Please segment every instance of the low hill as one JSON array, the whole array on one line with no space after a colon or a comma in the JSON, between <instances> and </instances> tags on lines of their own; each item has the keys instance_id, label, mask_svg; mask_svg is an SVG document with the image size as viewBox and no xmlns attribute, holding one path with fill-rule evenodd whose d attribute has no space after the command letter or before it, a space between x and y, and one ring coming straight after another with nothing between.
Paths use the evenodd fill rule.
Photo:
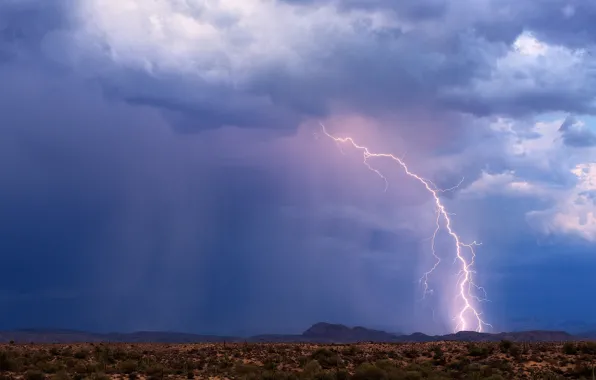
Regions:
<instances>
[{"instance_id":1,"label":"low hill","mask_svg":"<svg viewBox=\"0 0 596 380\"><path fill-rule=\"evenodd\" d=\"M364 341L379 342L398 342L400 337L383 331L364 328L359 326L351 328L340 324L318 323L312 326L301 335L306 338L310 338L320 340L342 342L360 342Z\"/></svg>"},{"instance_id":2,"label":"low hill","mask_svg":"<svg viewBox=\"0 0 596 380\"><path fill-rule=\"evenodd\" d=\"M519 342L559 342L577 340L596 340L596 333L588 333L580 335L572 335L563 331L545 331L541 330L531 331L493 333L481 333L466 331L445 335L431 336L421 333L415 333L407 335L398 335L379 330L320 322L313 325L301 334L297 335L284 335L266 334L248 337L205 335L174 332L144 331L129 333L112 333L104 334L70 330L35 329L0 331L0 342L6 343L12 341L19 343L67 343L92 342L160 343L239 342L288 342L335 343L380 342L392 343L403 342L463 341L478 342L494 342L504 340L509 340Z\"/></svg>"}]
</instances>

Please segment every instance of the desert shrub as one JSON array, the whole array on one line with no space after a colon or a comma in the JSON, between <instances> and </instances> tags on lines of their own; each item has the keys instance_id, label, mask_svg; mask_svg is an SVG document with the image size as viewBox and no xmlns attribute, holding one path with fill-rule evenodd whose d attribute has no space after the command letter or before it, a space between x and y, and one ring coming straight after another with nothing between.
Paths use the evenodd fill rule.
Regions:
<instances>
[{"instance_id":1,"label":"desert shrub","mask_svg":"<svg viewBox=\"0 0 596 380\"><path fill-rule=\"evenodd\" d=\"M474 357L487 357L490 353L489 349L485 346L481 346L473 344L472 344L468 346L468 355Z\"/></svg>"},{"instance_id":2,"label":"desert shrub","mask_svg":"<svg viewBox=\"0 0 596 380\"><path fill-rule=\"evenodd\" d=\"M37 370L30 370L25 373L25 380L44 380L45 378L44 374L41 371Z\"/></svg>"},{"instance_id":3,"label":"desert shrub","mask_svg":"<svg viewBox=\"0 0 596 380\"><path fill-rule=\"evenodd\" d=\"M390 360L386 359L381 359L383 360L378 360L374 365L379 368L383 370L388 372L396 368L395 363Z\"/></svg>"},{"instance_id":4,"label":"desert shrub","mask_svg":"<svg viewBox=\"0 0 596 380\"><path fill-rule=\"evenodd\" d=\"M303 373L307 376L314 376L322 371L322 367L318 361L316 360L312 360L306 364L303 369Z\"/></svg>"},{"instance_id":5,"label":"desert shrub","mask_svg":"<svg viewBox=\"0 0 596 380\"><path fill-rule=\"evenodd\" d=\"M447 366L448 369L456 371L461 371L465 368L470 364L470 359L466 358L460 358L459 360L455 360L450 362Z\"/></svg>"},{"instance_id":6,"label":"desert shrub","mask_svg":"<svg viewBox=\"0 0 596 380\"><path fill-rule=\"evenodd\" d=\"M411 359L419 356L419 351L412 347L410 347L403 352L406 357Z\"/></svg>"},{"instance_id":7,"label":"desert shrub","mask_svg":"<svg viewBox=\"0 0 596 380\"><path fill-rule=\"evenodd\" d=\"M102 372L97 372L93 374L91 378L94 380L109 380L110 378L109 376Z\"/></svg>"},{"instance_id":8,"label":"desert shrub","mask_svg":"<svg viewBox=\"0 0 596 380\"><path fill-rule=\"evenodd\" d=\"M574 367L572 371L571 371L574 376L581 378L594 378L595 373L594 368L583 363L579 363Z\"/></svg>"},{"instance_id":9,"label":"desert shrub","mask_svg":"<svg viewBox=\"0 0 596 380\"><path fill-rule=\"evenodd\" d=\"M314 379L317 380L336 380L335 374L333 372L329 371L322 371L314 376Z\"/></svg>"},{"instance_id":10,"label":"desert shrub","mask_svg":"<svg viewBox=\"0 0 596 380\"><path fill-rule=\"evenodd\" d=\"M263 373L258 377L248 377L248 379L253 380L298 380L298 378L296 374L288 372L278 371L272 372L274 371L267 371ZM317 377L309 377L310 380L310 378L314 379Z\"/></svg>"},{"instance_id":11,"label":"desert shrub","mask_svg":"<svg viewBox=\"0 0 596 380\"><path fill-rule=\"evenodd\" d=\"M596 342L585 342L581 344L580 343L579 349L582 353L591 355L596 354Z\"/></svg>"},{"instance_id":12,"label":"desert shrub","mask_svg":"<svg viewBox=\"0 0 596 380\"><path fill-rule=\"evenodd\" d=\"M354 380L383 380L388 378L387 373L383 370L369 363L364 363L357 368L353 377Z\"/></svg>"},{"instance_id":13,"label":"desert shrub","mask_svg":"<svg viewBox=\"0 0 596 380\"><path fill-rule=\"evenodd\" d=\"M342 362L338 354L328 349L324 348L320 348L313 352L311 356L311 359L317 360L322 367L327 369L330 368L334 368L340 366Z\"/></svg>"},{"instance_id":14,"label":"desert shrub","mask_svg":"<svg viewBox=\"0 0 596 380\"><path fill-rule=\"evenodd\" d=\"M111 358L116 361L122 361L128 359L128 355L127 351L121 348L115 348L117 349L110 350L108 351L110 355Z\"/></svg>"},{"instance_id":15,"label":"desert shrub","mask_svg":"<svg viewBox=\"0 0 596 380\"><path fill-rule=\"evenodd\" d=\"M362 351L358 346L354 345L350 345L348 346L342 350L342 354L346 356L356 356L362 353Z\"/></svg>"},{"instance_id":16,"label":"desert shrub","mask_svg":"<svg viewBox=\"0 0 596 380\"><path fill-rule=\"evenodd\" d=\"M149 376L160 378L163 377L165 369L164 368L161 364L154 364L146 368L145 373Z\"/></svg>"},{"instance_id":17,"label":"desert shrub","mask_svg":"<svg viewBox=\"0 0 596 380\"><path fill-rule=\"evenodd\" d=\"M435 346L432 351L433 351L433 360L434 364L439 365L444 365L446 362L443 350L440 346Z\"/></svg>"},{"instance_id":18,"label":"desert shrub","mask_svg":"<svg viewBox=\"0 0 596 380\"><path fill-rule=\"evenodd\" d=\"M408 371L402 376L403 380L419 380L423 378L422 374L420 372L416 371Z\"/></svg>"},{"instance_id":19,"label":"desert shrub","mask_svg":"<svg viewBox=\"0 0 596 380\"><path fill-rule=\"evenodd\" d=\"M74 367L74 372L80 374L84 374L90 372L86 364L84 363L77 363Z\"/></svg>"},{"instance_id":20,"label":"desert shrub","mask_svg":"<svg viewBox=\"0 0 596 380\"><path fill-rule=\"evenodd\" d=\"M479 363L478 363L474 362L476 363L471 363L464 368L465 372L473 372L471 373L481 372L483 366Z\"/></svg>"},{"instance_id":21,"label":"desert shrub","mask_svg":"<svg viewBox=\"0 0 596 380\"><path fill-rule=\"evenodd\" d=\"M490 376L485 379L486 380L505 380L505 378L501 377L503 376L496 374L494 374Z\"/></svg>"},{"instance_id":22,"label":"desert shrub","mask_svg":"<svg viewBox=\"0 0 596 380\"><path fill-rule=\"evenodd\" d=\"M495 373L507 373L512 371L513 370L513 366L510 360L509 360L494 359L489 361L488 365L493 369Z\"/></svg>"},{"instance_id":23,"label":"desert shrub","mask_svg":"<svg viewBox=\"0 0 596 380\"><path fill-rule=\"evenodd\" d=\"M62 355L65 356L73 357L74 356L74 352L72 347L71 346L67 346L62 349Z\"/></svg>"},{"instance_id":24,"label":"desert shrub","mask_svg":"<svg viewBox=\"0 0 596 380\"><path fill-rule=\"evenodd\" d=\"M51 377L52 380L70 380L70 376L69 375L66 371L63 370L58 372Z\"/></svg>"},{"instance_id":25,"label":"desert shrub","mask_svg":"<svg viewBox=\"0 0 596 380\"><path fill-rule=\"evenodd\" d=\"M61 363L57 361L53 361L47 362L43 361L45 362L38 362L36 365L37 369L49 374L53 373L57 373L64 369L64 365Z\"/></svg>"},{"instance_id":26,"label":"desert shrub","mask_svg":"<svg viewBox=\"0 0 596 380\"><path fill-rule=\"evenodd\" d=\"M277 361L273 358L269 358L263 361L263 368L266 370L273 371L277 369L278 365Z\"/></svg>"},{"instance_id":27,"label":"desert shrub","mask_svg":"<svg viewBox=\"0 0 596 380\"><path fill-rule=\"evenodd\" d=\"M512 341L508 340L501 340L499 344L499 349L500 347L501 352L505 353L509 352L510 348L514 345Z\"/></svg>"},{"instance_id":28,"label":"desert shrub","mask_svg":"<svg viewBox=\"0 0 596 380\"><path fill-rule=\"evenodd\" d=\"M335 372L335 379L338 380L346 380L350 379L350 375L348 371L344 369L342 369Z\"/></svg>"},{"instance_id":29,"label":"desert shrub","mask_svg":"<svg viewBox=\"0 0 596 380\"><path fill-rule=\"evenodd\" d=\"M126 360L124 361L119 363L118 366L119 370L126 374L130 374L137 370L137 362L133 360Z\"/></svg>"},{"instance_id":30,"label":"desert shrub","mask_svg":"<svg viewBox=\"0 0 596 380\"><path fill-rule=\"evenodd\" d=\"M521 355L522 351L519 345L513 344L509 349L508 351L511 356L515 358L519 358Z\"/></svg>"},{"instance_id":31,"label":"desert shrub","mask_svg":"<svg viewBox=\"0 0 596 380\"><path fill-rule=\"evenodd\" d=\"M390 358L395 359L399 358L399 356L398 352L392 350L387 353L387 357Z\"/></svg>"},{"instance_id":32,"label":"desert shrub","mask_svg":"<svg viewBox=\"0 0 596 380\"><path fill-rule=\"evenodd\" d=\"M303 367L311 360L310 356L299 356L297 359L298 362L301 367Z\"/></svg>"},{"instance_id":33,"label":"desert shrub","mask_svg":"<svg viewBox=\"0 0 596 380\"><path fill-rule=\"evenodd\" d=\"M15 361L10 353L6 351L0 351L0 372L5 371L13 371L15 370L17 366Z\"/></svg>"},{"instance_id":34,"label":"desert shrub","mask_svg":"<svg viewBox=\"0 0 596 380\"><path fill-rule=\"evenodd\" d=\"M88 356L90 351L83 349L80 350L76 351L73 356L78 359L86 359Z\"/></svg>"},{"instance_id":35,"label":"desert shrub","mask_svg":"<svg viewBox=\"0 0 596 380\"><path fill-rule=\"evenodd\" d=\"M387 380L420 380L426 377L424 375L422 372L414 370L403 370L395 368L391 371L387 373ZM429 376L430 379L436 379L432 376Z\"/></svg>"},{"instance_id":36,"label":"desert shrub","mask_svg":"<svg viewBox=\"0 0 596 380\"><path fill-rule=\"evenodd\" d=\"M567 342L563 344L562 352L566 355L573 355L577 354L577 349L576 345L572 342Z\"/></svg>"}]
</instances>

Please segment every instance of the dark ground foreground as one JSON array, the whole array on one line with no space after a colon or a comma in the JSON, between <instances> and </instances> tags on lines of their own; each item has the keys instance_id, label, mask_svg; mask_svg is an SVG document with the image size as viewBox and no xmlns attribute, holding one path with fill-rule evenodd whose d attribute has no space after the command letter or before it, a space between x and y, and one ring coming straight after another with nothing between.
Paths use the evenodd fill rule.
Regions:
<instances>
[{"instance_id":1,"label":"dark ground foreground","mask_svg":"<svg viewBox=\"0 0 596 380\"><path fill-rule=\"evenodd\" d=\"M269 379L516 379L593 379L596 362L596 342L540 343L518 343L502 341L495 343L438 342L424 343L378 343L341 345L234 343L186 344L112 344L100 343L78 344L6 344L0 346L0 379L105 379L109 378L132 379L192 378Z\"/></svg>"}]
</instances>

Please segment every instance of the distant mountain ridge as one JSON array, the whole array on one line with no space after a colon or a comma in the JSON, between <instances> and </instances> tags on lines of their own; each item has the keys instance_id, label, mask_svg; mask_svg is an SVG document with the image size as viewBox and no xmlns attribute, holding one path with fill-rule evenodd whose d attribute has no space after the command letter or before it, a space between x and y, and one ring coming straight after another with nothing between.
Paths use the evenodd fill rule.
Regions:
<instances>
[{"instance_id":1,"label":"distant mountain ridge","mask_svg":"<svg viewBox=\"0 0 596 380\"><path fill-rule=\"evenodd\" d=\"M407 335L399 335L358 326L356 327L321 322L313 325L301 334L297 335L284 335L266 334L247 337L243 337L208 335L174 332L150 331L142 331L130 333L109 333L105 334L71 330L57 329L27 329L4 331L0 331L0 342L7 343L11 341L18 343L64 343L101 342L144 343L188 343L211 342L289 342L336 343L381 342L393 343L402 342L464 341L479 342L492 342L504 340L531 342L555 342L577 340L596 340L596 332L573 335L563 331L550 331L542 330L498 333L481 333L466 331L451 334L432 336L421 333L415 333Z\"/></svg>"},{"instance_id":2,"label":"distant mountain ridge","mask_svg":"<svg viewBox=\"0 0 596 380\"><path fill-rule=\"evenodd\" d=\"M322 322L313 325L308 329L302 333L302 337L310 338L316 340L320 339L325 340L336 340L341 342L362 341L394 342L399 340L399 336L379 330L369 329L359 326L351 328L340 324L331 324Z\"/></svg>"}]
</instances>

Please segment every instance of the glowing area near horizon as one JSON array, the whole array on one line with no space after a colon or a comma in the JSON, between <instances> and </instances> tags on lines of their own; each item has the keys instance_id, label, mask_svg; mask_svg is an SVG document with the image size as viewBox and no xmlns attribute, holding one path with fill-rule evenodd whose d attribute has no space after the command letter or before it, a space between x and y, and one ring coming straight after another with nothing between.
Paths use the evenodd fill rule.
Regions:
<instances>
[{"instance_id":1,"label":"glowing area near horizon","mask_svg":"<svg viewBox=\"0 0 596 380\"><path fill-rule=\"evenodd\" d=\"M368 147L360 145L351 137L337 137L329 133L321 122L321 127L324 134L337 143L347 145L362 152L363 162L366 167L385 181L385 189L387 189L388 182L385 176L367 161L371 158L387 158L397 163L408 176L420 183L433 199L437 215L436 222L436 227L432 236L431 243L432 254L435 260L434 266L424 273L420 281L424 288L424 295L428 294L429 290L428 280L435 270L442 262L436 251L435 239L442 226L452 240L455 253L454 263L459 265L459 270L456 276L457 280L455 285L457 297L461 303L454 319L456 323L454 331L472 331L483 332L486 327L493 327L482 319L482 313L474 303L484 300L486 296L484 289L476 285L473 279L474 272L473 267L476 254L475 247L480 244L474 242L467 244L462 242L458 234L454 231L449 213L442 202L439 194L456 188L444 190L439 189L430 181L412 172L403 160L389 153L373 153ZM471 254L471 258L467 259L464 255L464 250L468 250ZM477 296L477 291L484 294L483 300Z\"/></svg>"}]
</instances>

